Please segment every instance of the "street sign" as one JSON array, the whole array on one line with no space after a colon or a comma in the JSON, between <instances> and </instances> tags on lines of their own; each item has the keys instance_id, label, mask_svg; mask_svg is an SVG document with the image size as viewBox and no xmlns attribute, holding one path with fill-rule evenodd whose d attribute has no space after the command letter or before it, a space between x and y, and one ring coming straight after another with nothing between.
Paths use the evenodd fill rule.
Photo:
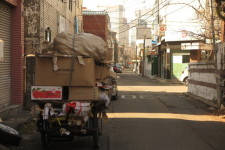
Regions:
<instances>
[{"instance_id":1,"label":"street sign","mask_svg":"<svg viewBox=\"0 0 225 150\"><path fill-rule=\"evenodd\" d=\"M157 44L159 42L152 40L152 44Z\"/></svg>"},{"instance_id":2,"label":"street sign","mask_svg":"<svg viewBox=\"0 0 225 150\"><path fill-rule=\"evenodd\" d=\"M161 24L160 26L159 24L159 35L165 35L166 27L166 25L165 24Z\"/></svg>"}]
</instances>

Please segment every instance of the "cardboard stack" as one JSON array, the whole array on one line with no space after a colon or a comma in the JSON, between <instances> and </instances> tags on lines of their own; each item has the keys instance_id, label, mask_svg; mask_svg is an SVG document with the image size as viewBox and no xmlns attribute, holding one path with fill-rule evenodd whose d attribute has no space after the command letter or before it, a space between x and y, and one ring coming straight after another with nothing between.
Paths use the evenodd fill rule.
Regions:
<instances>
[{"instance_id":1,"label":"cardboard stack","mask_svg":"<svg viewBox=\"0 0 225 150\"><path fill-rule=\"evenodd\" d=\"M37 86L60 86L64 88L63 92L64 92L68 95L64 95L64 97L68 97L69 100L98 100L98 89L96 86L96 66L94 61L93 58L82 58L83 62L79 62L78 58L66 57L57 57L57 62L53 62L53 57L36 57L35 64L35 76L34 85ZM65 92L65 89L69 90L67 91L69 92ZM54 67L58 67L55 70Z\"/></svg>"},{"instance_id":2,"label":"cardboard stack","mask_svg":"<svg viewBox=\"0 0 225 150\"><path fill-rule=\"evenodd\" d=\"M74 61L73 58L61 57L57 57L57 62L53 63L53 57L36 57L35 66L35 85L42 86L91 86L95 86L96 82L95 81L95 64L93 58L83 58L83 60L84 64L80 64L77 58L76 57ZM54 70L54 66L55 64L58 68ZM70 80L70 76L72 76L71 81Z\"/></svg>"},{"instance_id":3,"label":"cardboard stack","mask_svg":"<svg viewBox=\"0 0 225 150\"><path fill-rule=\"evenodd\" d=\"M90 39L96 39L100 38L93 35L87 34L81 34L75 35L75 47L73 48L71 43L73 38L72 39L72 35L64 33L60 35L58 39L54 41L54 47L59 51L53 51L52 53L44 54L40 54L36 56L35 65L35 75L34 86L58 86L62 87L63 95L62 97L71 100L98 100L98 88L95 83L99 82L107 84L109 76L114 76L116 75L109 71L109 68L106 63L109 63L111 58L111 52L105 47L105 43L101 39L97 40L98 42L87 40ZM80 37L83 40L79 41ZM84 38L87 42L85 44ZM99 59L103 57L105 59ZM101 60L101 62L98 61Z\"/></svg>"}]
</instances>

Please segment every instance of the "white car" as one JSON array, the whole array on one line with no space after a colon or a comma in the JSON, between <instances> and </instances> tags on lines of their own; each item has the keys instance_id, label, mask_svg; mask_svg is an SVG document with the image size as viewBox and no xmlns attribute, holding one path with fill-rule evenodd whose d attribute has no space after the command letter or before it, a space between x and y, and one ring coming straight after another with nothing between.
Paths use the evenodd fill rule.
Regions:
<instances>
[{"instance_id":1,"label":"white car","mask_svg":"<svg viewBox=\"0 0 225 150\"><path fill-rule=\"evenodd\" d=\"M183 81L186 86L188 85L188 68L187 66L184 70L183 72L182 70L182 76L181 74L180 80L182 83Z\"/></svg>"}]
</instances>

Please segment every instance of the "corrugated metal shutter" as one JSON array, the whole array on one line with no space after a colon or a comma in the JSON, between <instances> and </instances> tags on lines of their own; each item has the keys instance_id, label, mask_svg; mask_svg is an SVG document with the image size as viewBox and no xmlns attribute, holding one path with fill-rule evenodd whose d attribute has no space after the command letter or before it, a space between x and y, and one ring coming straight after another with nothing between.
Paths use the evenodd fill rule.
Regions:
<instances>
[{"instance_id":1,"label":"corrugated metal shutter","mask_svg":"<svg viewBox=\"0 0 225 150\"><path fill-rule=\"evenodd\" d=\"M10 104L11 100L11 16L12 8L8 5L2 1L0 1L0 39L4 41L4 62L0 62L0 108L6 106Z\"/></svg>"}]
</instances>

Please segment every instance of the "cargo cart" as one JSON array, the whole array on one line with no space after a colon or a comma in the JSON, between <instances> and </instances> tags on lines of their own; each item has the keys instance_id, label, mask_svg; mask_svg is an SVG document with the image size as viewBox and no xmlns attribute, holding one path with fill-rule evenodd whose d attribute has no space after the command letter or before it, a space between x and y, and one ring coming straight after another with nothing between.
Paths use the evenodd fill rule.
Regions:
<instances>
[{"instance_id":1,"label":"cargo cart","mask_svg":"<svg viewBox=\"0 0 225 150\"><path fill-rule=\"evenodd\" d=\"M88 107L90 107L90 111L88 115L89 115L87 120L85 120L84 116L80 115L79 114L82 108L78 108L78 111L74 110L73 106L67 108L67 113L64 115L60 115L63 111L63 106L67 102L63 101L52 101L50 104L49 101L40 100L35 102L40 108L40 109L44 111L40 111L39 117L37 122L37 126L39 133L40 131L42 143L45 148L48 148L51 144L52 141L72 141L75 135L76 136L92 136L93 138L93 142L94 148L98 149L99 147L99 136L102 135L102 118L99 118L98 115L100 112L101 114L103 109L104 111L104 104L100 101L92 101ZM51 103L51 108L48 107L46 111L46 104L50 105ZM54 109L55 114L51 114L52 109ZM83 106L86 107L88 106ZM45 114L48 113L47 115Z\"/></svg>"},{"instance_id":2,"label":"cargo cart","mask_svg":"<svg viewBox=\"0 0 225 150\"><path fill-rule=\"evenodd\" d=\"M38 131L40 132L43 145L46 147L50 146L51 141L68 141L73 140L74 136L93 136L93 143L95 148L99 148L99 137L102 133L102 118L97 116L106 116L105 111L106 107L108 107L110 103L110 99L107 94L107 91L103 91L101 86L106 85L110 76L115 78L116 74L110 70L109 64L112 62L112 54L108 47L106 42L96 35L85 33L73 34L61 33L55 38L53 43L42 47L44 48L40 52L35 54L34 68L34 74L29 76L33 82L28 85L31 86L31 99L34 103L35 114L38 114L38 119L37 123Z\"/></svg>"}]
</instances>

